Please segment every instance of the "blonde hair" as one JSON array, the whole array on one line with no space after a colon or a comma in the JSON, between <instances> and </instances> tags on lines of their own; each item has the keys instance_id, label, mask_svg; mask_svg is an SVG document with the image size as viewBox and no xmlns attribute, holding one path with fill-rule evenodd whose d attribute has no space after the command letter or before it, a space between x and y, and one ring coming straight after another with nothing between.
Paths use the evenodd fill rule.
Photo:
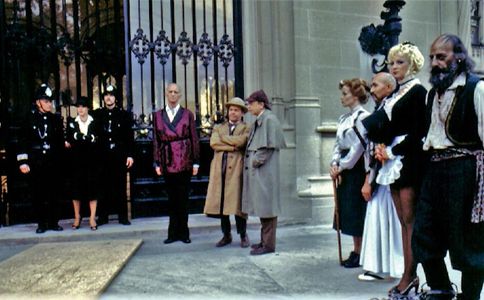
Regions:
<instances>
[{"instance_id":1,"label":"blonde hair","mask_svg":"<svg viewBox=\"0 0 484 300\"><path fill-rule=\"evenodd\" d=\"M367 102L369 94L370 88L366 81L362 79L358 78L354 78L352 79L346 79L339 82L339 89L341 90L344 86L348 87L352 95L357 97L361 104L365 104Z\"/></svg>"},{"instance_id":2,"label":"blonde hair","mask_svg":"<svg viewBox=\"0 0 484 300\"><path fill-rule=\"evenodd\" d=\"M424 57L421 52L416 45L409 42L403 42L392 47L389 51L388 55L388 59L392 61L395 56L401 56L405 58L409 61L410 66L408 72L410 74L414 75L418 73L422 68L425 62Z\"/></svg>"}]
</instances>

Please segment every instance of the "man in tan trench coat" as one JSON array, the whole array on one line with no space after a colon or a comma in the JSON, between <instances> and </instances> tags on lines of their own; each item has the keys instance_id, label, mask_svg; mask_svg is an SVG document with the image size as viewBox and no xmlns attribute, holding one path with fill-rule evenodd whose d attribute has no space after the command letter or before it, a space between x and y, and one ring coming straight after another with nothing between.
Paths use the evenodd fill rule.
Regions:
<instances>
[{"instance_id":1,"label":"man in tan trench coat","mask_svg":"<svg viewBox=\"0 0 484 300\"><path fill-rule=\"evenodd\" d=\"M204 211L209 216L220 217L223 236L221 240L216 243L216 247L222 247L232 243L231 228L229 216L235 215L237 232L241 238L241 247L248 247L250 243L246 233L246 222L247 216L241 213L242 174L243 168L243 159L246 143L248 138L249 128L242 120L242 116L247 110L244 101L239 98L233 98L226 105L228 112L228 121L214 127L210 141L210 144L214 151L214 156L211 164L210 177Z\"/></svg>"},{"instance_id":2,"label":"man in tan trench coat","mask_svg":"<svg viewBox=\"0 0 484 300\"><path fill-rule=\"evenodd\" d=\"M277 118L270 110L268 99L264 91L260 90L251 94L247 100L249 112L254 115L256 119L251 129L247 144L246 155L244 159L244 175L242 199L242 211L250 215L254 215L259 217L261 222L261 242L252 246L251 255L258 255L275 252L276 238L277 217L280 211L279 154L280 149L285 148L285 143L281 126Z\"/></svg>"}]
</instances>

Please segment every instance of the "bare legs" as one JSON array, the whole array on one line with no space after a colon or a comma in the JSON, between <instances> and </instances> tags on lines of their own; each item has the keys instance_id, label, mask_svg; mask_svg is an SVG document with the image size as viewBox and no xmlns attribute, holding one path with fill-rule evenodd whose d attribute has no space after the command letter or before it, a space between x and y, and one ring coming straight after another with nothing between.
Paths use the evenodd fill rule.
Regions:
<instances>
[{"instance_id":1,"label":"bare legs","mask_svg":"<svg viewBox=\"0 0 484 300\"><path fill-rule=\"evenodd\" d=\"M74 216L74 223L72 224L72 228L74 229L78 229L80 225L80 201L78 200L73 200Z\"/></svg>"},{"instance_id":2,"label":"bare legs","mask_svg":"<svg viewBox=\"0 0 484 300\"><path fill-rule=\"evenodd\" d=\"M96 218L97 200L92 200L89 202L90 210L90 218L89 220L90 226L92 230L96 230L97 228Z\"/></svg>"},{"instance_id":3,"label":"bare legs","mask_svg":"<svg viewBox=\"0 0 484 300\"><path fill-rule=\"evenodd\" d=\"M74 216L74 222L72 226L74 229L78 229L80 225L81 220L80 209L80 201L78 200L73 200ZM90 200L89 203L90 210L90 214L89 223L92 230L95 226L97 229L96 219L95 221L97 205L97 200Z\"/></svg>"},{"instance_id":4,"label":"bare legs","mask_svg":"<svg viewBox=\"0 0 484 300\"><path fill-rule=\"evenodd\" d=\"M397 190L392 189L392 196L400 223L402 228L402 239L404 259L404 273L397 287L399 291L405 290L416 276L416 265L414 261L411 247L411 243L415 213L415 193L414 188L408 187Z\"/></svg>"},{"instance_id":5,"label":"bare legs","mask_svg":"<svg viewBox=\"0 0 484 300\"><path fill-rule=\"evenodd\" d=\"M362 237L360 236L353 236L354 249L353 252L357 253L359 255L361 251L362 241Z\"/></svg>"}]
</instances>

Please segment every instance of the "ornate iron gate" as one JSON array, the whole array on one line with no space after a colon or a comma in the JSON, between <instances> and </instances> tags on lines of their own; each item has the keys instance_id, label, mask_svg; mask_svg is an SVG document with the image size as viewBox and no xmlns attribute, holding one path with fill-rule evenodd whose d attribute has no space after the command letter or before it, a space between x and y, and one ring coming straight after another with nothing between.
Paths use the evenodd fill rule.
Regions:
<instances>
[{"instance_id":1,"label":"ornate iron gate","mask_svg":"<svg viewBox=\"0 0 484 300\"><path fill-rule=\"evenodd\" d=\"M242 78L241 15L240 0L24 0L0 0L0 146L0 174L4 183L5 174L8 179L8 198L11 222L25 222L33 219L29 213L30 201L25 182L19 174L15 165L16 123L30 110L34 89L42 82L48 82L54 89L55 110L66 118L72 114L72 105L82 95L87 95L93 102L94 109L101 106L101 95L107 84L116 84L125 108L132 112L135 119L137 147L136 167L131 174L131 196L134 216L144 215L143 211L162 213L163 193L160 179L153 177L151 159L151 113L164 105L164 85L176 81L184 90L184 105L195 113L202 138L203 157L200 176L194 180L195 186L192 199L200 199L206 185L211 152L208 146L208 138L212 124L220 121L224 113L223 103L230 97L243 94ZM69 201L65 200L64 216L71 216ZM2 204L7 202L2 195ZM157 208L149 207L150 202Z\"/></svg>"},{"instance_id":2,"label":"ornate iron gate","mask_svg":"<svg viewBox=\"0 0 484 300\"><path fill-rule=\"evenodd\" d=\"M53 98L57 113L66 118L71 116L72 106L81 95L86 95L92 99L94 108L100 107L100 94L108 82L115 80L121 84L126 68L122 62L124 57L123 28L123 11L122 0L0 0L0 71L1 77L0 84L2 128L10 128L7 132L2 132L0 145L5 154L7 163L4 168L6 175L8 186L7 202L9 210L10 223L32 221L31 199L26 178L19 174L16 164L16 131L19 124L31 108L34 90L40 83L47 82L54 90ZM65 195L62 210L63 216L68 218L72 215L70 202ZM64 192L65 183L53 183L53 187ZM72 161L66 160L65 165L72 164ZM71 172L66 167L65 172Z\"/></svg>"},{"instance_id":3,"label":"ornate iron gate","mask_svg":"<svg viewBox=\"0 0 484 300\"><path fill-rule=\"evenodd\" d=\"M222 121L225 113L224 103L234 95L243 96L243 89L241 13L240 0L187 0L129 1L124 0L125 18L130 21L125 23L125 30L132 39L124 41L131 54L126 55L127 75L127 97L132 106L137 128L136 139L138 147L135 159L137 163L133 172L132 199L133 216L156 214L162 213L165 196L162 179L154 177L152 164L151 127L151 114L165 105L165 88L169 82L177 82L183 93L182 104L194 112L201 139L201 163L199 176L192 180L193 189L191 193L192 211L199 211L205 198L210 162L212 155L208 140L213 124Z\"/></svg>"}]
</instances>

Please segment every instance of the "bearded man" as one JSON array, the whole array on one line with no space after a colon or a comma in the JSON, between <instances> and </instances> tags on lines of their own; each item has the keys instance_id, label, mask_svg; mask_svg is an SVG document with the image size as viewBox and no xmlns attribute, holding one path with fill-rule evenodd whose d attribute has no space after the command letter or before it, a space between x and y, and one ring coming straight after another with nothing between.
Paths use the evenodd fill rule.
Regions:
<instances>
[{"instance_id":1,"label":"bearded man","mask_svg":"<svg viewBox=\"0 0 484 300\"><path fill-rule=\"evenodd\" d=\"M428 93L427 104L427 133L423 147L430 157L417 208L412 244L415 259L423 265L427 283L431 290L425 293L424 299L454 299L455 293L452 288L444 261L447 251L449 251L452 267L462 272L462 293L456 298L474 300L480 298L484 277L484 186L483 179L484 163L483 159L484 123L484 82L472 72L474 64L462 42L456 35L443 34L433 42L430 49L431 75L430 82L434 88Z\"/></svg>"}]
</instances>

